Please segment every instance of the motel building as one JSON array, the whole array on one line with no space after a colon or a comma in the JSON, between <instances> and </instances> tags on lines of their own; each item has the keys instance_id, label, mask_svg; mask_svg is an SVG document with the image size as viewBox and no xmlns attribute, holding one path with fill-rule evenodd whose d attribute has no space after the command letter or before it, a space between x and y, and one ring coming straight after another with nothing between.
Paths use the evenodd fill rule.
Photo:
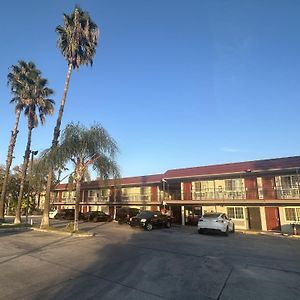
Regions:
<instances>
[{"instance_id":1,"label":"motel building","mask_svg":"<svg viewBox=\"0 0 300 300\"><path fill-rule=\"evenodd\" d=\"M206 212L224 212L234 221L236 229L260 231L279 231L289 233L293 233L292 224L300 224L300 156L252 161L205 166L169 170L162 174L121 178L117 180L83 182L81 186L81 199L80 206L82 212L103 210L113 216L117 208L127 206L134 207L144 210L168 210L173 217L175 223L195 225L200 215ZM73 208L75 203L75 190L69 193L67 184L58 184L51 193L51 205L59 210L63 208Z\"/></svg>"}]
</instances>

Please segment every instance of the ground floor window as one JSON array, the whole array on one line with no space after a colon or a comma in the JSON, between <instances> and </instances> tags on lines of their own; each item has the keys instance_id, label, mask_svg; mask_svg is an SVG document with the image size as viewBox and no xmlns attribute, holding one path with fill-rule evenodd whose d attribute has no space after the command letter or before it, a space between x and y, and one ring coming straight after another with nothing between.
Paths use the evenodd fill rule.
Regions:
<instances>
[{"instance_id":1,"label":"ground floor window","mask_svg":"<svg viewBox=\"0 0 300 300\"><path fill-rule=\"evenodd\" d=\"M300 208L285 208L285 211L286 221L300 221Z\"/></svg>"},{"instance_id":2,"label":"ground floor window","mask_svg":"<svg viewBox=\"0 0 300 300\"><path fill-rule=\"evenodd\" d=\"M244 214L243 207L227 207L227 216L232 219L244 219Z\"/></svg>"}]
</instances>

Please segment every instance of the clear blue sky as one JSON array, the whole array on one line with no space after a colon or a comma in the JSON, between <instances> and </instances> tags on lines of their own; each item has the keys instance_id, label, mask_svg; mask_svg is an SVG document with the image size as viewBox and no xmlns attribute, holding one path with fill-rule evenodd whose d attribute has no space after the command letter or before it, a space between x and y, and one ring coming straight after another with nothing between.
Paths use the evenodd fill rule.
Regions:
<instances>
[{"instance_id":1,"label":"clear blue sky","mask_svg":"<svg viewBox=\"0 0 300 300\"><path fill-rule=\"evenodd\" d=\"M213 0L107 0L63 1L59 0L43 1L18 1L12 0L1 3L0 114L0 163L4 164L11 130L15 119L13 106L9 104L11 96L6 84L9 67L20 59L34 61L45 77L49 79L49 86L55 90L57 108L62 95L67 67L66 63L56 46L55 26L62 24L62 12L71 13L76 2L88 12L101 29L100 42L92 68L83 67L77 72L73 73L63 119L63 126L71 121L79 121L87 126L96 121L100 122L118 142L121 152L118 159L124 177L164 172L168 169L258 159L298 155L300 148L299 127L300 91L300 2L292 0L253 0L249 1ZM33 150L42 150L50 146L57 112L47 120L45 126L39 126L33 133ZM22 117L15 155L14 164L21 164L27 137L26 124Z\"/></svg>"}]
</instances>

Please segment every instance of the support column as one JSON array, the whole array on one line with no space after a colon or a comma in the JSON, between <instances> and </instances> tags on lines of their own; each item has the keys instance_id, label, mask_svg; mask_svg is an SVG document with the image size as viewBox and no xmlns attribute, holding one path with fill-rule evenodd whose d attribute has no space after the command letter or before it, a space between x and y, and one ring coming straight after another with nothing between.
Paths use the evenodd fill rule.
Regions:
<instances>
[{"instance_id":1,"label":"support column","mask_svg":"<svg viewBox=\"0 0 300 300\"><path fill-rule=\"evenodd\" d=\"M185 207L183 206L181 206L181 218L182 224L184 227L185 223Z\"/></svg>"}]
</instances>

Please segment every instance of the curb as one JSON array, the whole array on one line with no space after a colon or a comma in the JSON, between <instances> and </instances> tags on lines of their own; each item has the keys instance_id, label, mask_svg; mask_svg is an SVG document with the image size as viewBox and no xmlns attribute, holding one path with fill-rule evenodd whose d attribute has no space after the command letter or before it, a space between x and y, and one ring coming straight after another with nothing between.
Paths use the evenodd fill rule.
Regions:
<instances>
[{"instance_id":1,"label":"curb","mask_svg":"<svg viewBox=\"0 0 300 300\"><path fill-rule=\"evenodd\" d=\"M71 233L62 231L47 229L36 228L32 227L32 230L35 231L42 232L53 233L65 235L77 237L92 237L96 235L95 233Z\"/></svg>"},{"instance_id":2,"label":"curb","mask_svg":"<svg viewBox=\"0 0 300 300\"><path fill-rule=\"evenodd\" d=\"M253 231L239 230L235 230L235 232L243 234L252 235L258 235L267 236L278 237L295 238L300 238L300 235L292 235L292 234L277 232L279 233L274 232L258 231Z\"/></svg>"}]
</instances>

